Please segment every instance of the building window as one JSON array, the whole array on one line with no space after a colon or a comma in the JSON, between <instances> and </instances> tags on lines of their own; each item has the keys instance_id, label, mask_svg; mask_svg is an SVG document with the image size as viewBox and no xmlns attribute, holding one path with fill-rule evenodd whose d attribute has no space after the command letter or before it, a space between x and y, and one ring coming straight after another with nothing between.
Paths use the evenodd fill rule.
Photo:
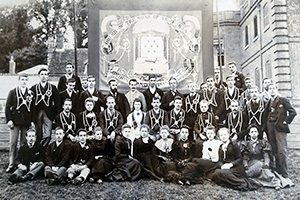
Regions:
<instances>
[{"instance_id":1,"label":"building window","mask_svg":"<svg viewBox=\"0 0 300 200\"><path fill-rule=\"evenodd\" d=\"M272 78L272 70L271 61L269 60L267 60L265 64L265 74L267 78Z\"/></svg>"},{"instance_id":2,"label":"building window","mask_svg":"<svg viewBox=\"0 0 300 200\"><path fill-rule=\"evenodd\" d=\"M246 48L249 44L249 31L248 33L249 29L248 31L248 26L245 26L244 35L245 42L245 46Z\"/></svg>"},{"instance_id":3,"label":"building window","mask_svg":"<svg viewBox=\"0 0 300 200\"><path fill-rule=\"evenodd\" d=\"M221 50L220 52L219 44L217 40L214 40L214 51L215 53L213 54L217 56L215 57L216 61L215 64L217 64L217 66L225 66L225 52L223 44L223 40L220 40L220 44Z\"/></svg>"},{"instance_id":4,"label":"building window","mask_svg":"<svg viewBox=\"0 0 300 200\"><path fill-rule=\"evenodd\" d=\"M258 35L258 21L257 16L254 16L253 22L254 28L254 37L255 39Z\"/></svg>"},{"instance_id":5,"label":"building window","mask_svg":"<svg viewBox=\"0 0 300 200\"><path fill-rule=\"evenodd\" d=\"M265 5L264 3L263 10L263 21L264 29L266 29L269 25L269 6L267 2Z\"/></svg>"}]
</instances>

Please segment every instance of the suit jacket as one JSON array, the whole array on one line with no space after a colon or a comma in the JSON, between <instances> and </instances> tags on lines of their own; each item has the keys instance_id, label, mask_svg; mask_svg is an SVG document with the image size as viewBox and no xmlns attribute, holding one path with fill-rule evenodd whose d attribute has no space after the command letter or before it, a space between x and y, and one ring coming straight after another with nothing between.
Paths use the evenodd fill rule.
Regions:
<instances>
[{"instance_id":1,"label":"suit jacket","mask_svg":"<svg viewBox=\"0 0 300 200\"><path fill-rule=\"evenodd\" d=\"M235 86L243 90L246 90L245 79L244 75L240 72L236 71L235 78Z\"/></svg>"},{"instance_id":2,"label":"suit jacket","mask_svg":"<svg viewBox=\"0 0 300 200\"><path fill-rule=\"evenodd\" d=\"M70 117L66 116L64 112L62 112L56 116L55 121L55 126L57 127L61 127L65 132L65 138L70 134L74 136L76 136L77 125L76 118L75 114L71 112L69 116Z\"/></svg>"},{"instance_id":3,"label":"suit jacket","mask_svg":"<svg viewBox=\"0 0 300 200\"><path fill-rule=\"evenodd\" d=\"M260 98L258 103L254 103L252 100L248 101L245 107L245 112L247 117L247 121L248 125L252 124L256 124L259 128L261 132L266 131L267 127L266 123L265 123L267 120L267 114L266 103L262 100Z\"/></svg>"},{"instance_id":4,"label":"suit jacket","mask_svg":"<svg viewBox=\"0 0 300 200\"><path fill-rule=\"evenodd\" d=\"M126 122L127 117L130 112L130 106L128 101L125 95L125 94L118 92L115 93L117 94L112 94L111 92L105 97L110 96L116 97L115 98L116 102L116 107L115 109L120 112L121 112L124 122Z\"/></svg>"},{"instance_id":5,"label":"suit jacket","mask_svg":"<svg viewBox=\"0 0 300 200\"><path fill-rule=\"evenodd\" d=\"M161 108L168 112L169 111L173 109L174 108L174 104L173 106L169 106L169 103L174 100L175 96L179 96L183 98L184 100L184 96L176 90L176 92L174 95L172 91L169 91L163 95L162 101Z\"/></svg>"},{"instance_id":6,"label":"suit jacket","mask_svg":"<svg viewBox=\"0 0 300 200\"><path fill-rule=\"evenodd\" d=\"M234 119L232 112L228 113L226 118L225 125L230 131L231 135L232 133L231 137L233 137L233 131L231 130L235 129L238 139L239 140L244 140L246 135L247 135L248 119L245 113L246 112L238 111L237 115Z\"/></svg>"},{"instance_id":7,"label":"suit jacket","mask_svg":"<svg viewBox=\"0 0 300 200\"><path fill-rule=\"evenodd\" d=\"M155 110L152 109L146 113L145 124L149 125L151 132L151 134L157 134L160 129L160 127L164 125L168 125L169 123L168 115L167 112L161 109L160 109L158 114L153 111Z\"/></svg>"},{"instance_id":8,"label":"suit jacket","mask_svg":"<svg viewBox=\"0 0 300 200\"><path fill-rule=\"evenodd\" d=\"M54 120L55 116L59 113L61 109L60 98L59 93L56 87L48 82L47 82L44 88L42 87L40 83L36 84L31 87L32 92L33 91L35 99L34 104L35 108L35 112L34 116L37 117L39 112L42 110L44 110L50 120ZM35 121L39 120L35 118Z\"/></svg>"},{"instance_id":9,"label":"suit jacket","mask_svg":"<svg viewBox=\"0 0 300 200\"><path fill-rule=\"evenodd\" d=\"M42 161L44 161L44 155L45 157L44 148L40 143L34 142L36 143L30 149L27 143L27 142L23 144L18 151L16 158L15 165L22 164L28 167L29 167L31 163Z\"/></svg>"},{"instance_id":10,"label":"suit jacket","mask_svg":"<svg viewBox=\"0 0 300 200\"><path fill-rule=\"evenodd\" d=\"M226 115L224 112L225 111L224 94L222 90L215 88L212 91L206 90L202 93L201 99L205 99L209 102L209 106L210 112L211 112L216 116L218 116L220 121L222 121L225 119Z\"/></svg>"},{"instance_id":11,"label":"suit jacket","mask_svg":"<svg viewBox=\"0 0 300 200\"><path fill-rule=\"evenodd\" d=\"M74 143L76 144L72 145L72 154L71 154L69 163L70 165L74 164L78 164L87 165L87 167L90 167L94 159L94 153L93 146L87 142L82 149L81 145L78 143Z\"/></svg>"},{"instance_id":12,"label":"suit jacket","mask_svg":"<svg viewBox=\"0 0 300 200\"><path fill-rule=\"evenodd\" d=\"M97 113L93 112L94 111L89 112L85 110L86 111L81 112L77 117L76 122L77 120L77 125L78 129L82 128L86 130L88 135L89 135L93 134L94 128L99 125L98 117ZM91 117L87 117L88 114L94 115Z\"/></svg>"},{"instance_id":13,"label":"suit jacket","mask_svg":"<svg viewBox=\"0 0 300 200\"><path fill-rule=\"evenodd\" d=\"M99 118L99 122L101 128L102 128L104 136L110 135L112 131L115 131L118 135L121 131L121 130L123 123L123 119L122 114L118 111L116 109L112 117L108 113L107 109L104 110L104 111L100 113Z\"/></svg>"},{"instance_id":14,"label":"suit jacket","mask_svg":"<svg viewBox=\"0 0 300 200\"><path fill-rule=\"evenodd\" d=\"M48 145L45 156L46 157L45 164L48 166L53 167L51 166L64 167L68 167L69 158L71 150L71 145L69 141L65 140L63 140L61 144L58 147L55 141Z\"/></svg>"},{"instance_id":15,"label":"suit jacket","mask_svg":"<svg viewBox=\"0 0 300 200\"><path fill-rule=\"evenodd\" d=\"M76 92L72 92L71 96L69 96L68 92L66 90L59 92L60 96L61 104L63 106L65 99L69 98L70 99L72 100L72 107L71 112L75 114L78 114L79 112L79 94Z\"/></svg>"},{"instance_id":16,"label":"suit jacket","mask_svg":"<svg viewBox=\"0 0 300 200\"><path fill-rule=\"evenodd\" d=\"M18 125L29 126L31 122L32 121L33 121L34 106L34 101L33 96L29 93L32 93L27 88L24 94L24 96L21 92L18 87L14 89L13 89L9 92L8 97L6 101L5 113L7 122L11 120L13 121L14 125Z\"/></svg>"},{"instance_id":17,"label":"suit jacket","mask_svg":"<svg viewBox=\"0 0 300 200\"><path fill-rule=\"evenodd\" d=\"M66 88L67 79L66 75L62 76L61 76L59 80L58 85L57 87L59 92L61 92L65 90L66 90L67 86ZM79 95L82 90L82 87L81 82L79 77L74 74L73 73L72 78L76 79L75 80L75 90Z\"/></svg>"},{"instance_id":18,"label":"suit jacket","mask_svg":"<svg viewBox=\"0 0 300 200\"><path fill-rule=\"evenodd\" d=\"M79 112L85 110L85 99L87 99L89 97L93 97L93 96L98 98L96 102L93 110L95 113L99 114L101 110L100 107L105 107L106 105L105 99L103 94L98 90L97 91L96 87L93 93L94 94L90 94L88 90L82 91L79 98Z\"/></svg>"},{"instance_id":19,"label":"suit jacket","mask_svg":"<svg viewBox=\"0 0 300 200\"><path fill-rule=\"evenodd\" d=\"M187 95L185 99L184 104L183 106L186 113L185 120L184 124L185 124L192 128L194 127L194 124L197 117L198 113L200 113L200 107L201 95L198 93L196 93L195 96L191 96L190 94Z\"/></svg>"},{"instance_id":20,"label":"suit jacket","mask_svg":"<svg viewBox=\"0 0 300 200\"><path fill-rule=\"evenodd\" d=\"M267 110L268 114L267 117L268 121L270 121L274 122L274 125L277 130L280 131L288 133L290 132L288 125L289 124L293 121L294 117L297 115L296 111L291 104L287 98L281 96L277 96L273 101L271 99L269 102L267 106ZM284 121L288 124L283 123Z\"/></svg>"},{"instance_id":21,"label":"suit jacket","mask_svg":"<svg viewBox=\"0 0 300 200\"><path fill-rule=\"evenodd\" d=\"M154 94L151 93L149 89L149 88L144 91L143 94L145 98L147 107L147 111L151 110L154 107L150 104L152 103L152 99L157 95L159 95L161 98L161 100L164 94L162 90L156 87L156 92L155 90Z\"/></svg>"}]
</instances>

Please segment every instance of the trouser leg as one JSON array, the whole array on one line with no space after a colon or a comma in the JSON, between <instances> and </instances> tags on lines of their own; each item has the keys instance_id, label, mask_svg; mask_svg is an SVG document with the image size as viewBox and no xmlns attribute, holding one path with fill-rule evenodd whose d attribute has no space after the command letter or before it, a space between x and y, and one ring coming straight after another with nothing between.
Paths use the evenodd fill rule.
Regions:
<instances>
[{"instance_id":1,"label":"trouser leg","mask_svg":"<svg viewBox=\"0 0 300 200\"><path fill-rule=\"evenodd\" d=\"M36 133L36 141L37 143L41 143L42 138L43 134L43 115L44 111L41 111L38 113L37 120L35 123Z\"/></svg>"},{"instance_id":2,"label":"trouser leg","mask_svg":"<svg viewBox=\"0 0 300 200\"><path fill-rule=\"evenodd\" d=\"M45 147L46 146L50 143L51 138L52 124L52 120L50 120L45 112L43 111L44 112L43 117L43 128L42 143Z\"/></svg>"},{"instance_id":3,"label":"trouser leg","mask_svg":"<svg viewBox=\"0 0 300 200\"><path fill-rule=\"evenodd\" d=\"M35 162L33 165L33 167L30 167L30 169L28 173L28 174L32 174L34 178L35 177L36 177L39 172L41 172L42 168L43 170L44 164L43 162Z\"/></svg>"},{"instance_id":4,"label":"trouser leg","mask_svg":"<svg viewBox=\"0 0 300 200\"><path fill-rule=\"evenodd\" d=\"M85 181L90 172L90 169L89 168L86 168L82 169L78 177L82 177L83 179L83 181Z\"/></svg>"},{"instance_id":5,"label":"trouser leg","mask_svg":"<svg viewBox=\"0 0 300 200\"><path fill-rule=\"evenodd\" d=\"M58 179L60 180L64 178L65 178L66 174L66 167L60 167L56 172Z\"/></svg>"},{"instance_id":6,"label":"trouser leg","mask_svg":"<svg viewBox=\"0 0 300 200\"><path fill-rule=\"evenodd\" d=\"M282 175L283 177L287 178L288 176L287 159L287 139L286 137L287 133L280 132L276 132L275 137L276 135L277 150L277 154L276 158L277 160L276 165L278 170Z\"/></svg>"},{"instance_id":7,"label":"trouser leg","mask_svg":"<svg viewBox=\"0 0 300 200\"><path fill-rule=\"evenodd\" d=\"M17 153L17 144L19 135L20 127L18 126L14 126L14 128L9 130L10 134L10 143L9 160L9 167L13 167L15 158Z\"/></svg>"}]
</instances>

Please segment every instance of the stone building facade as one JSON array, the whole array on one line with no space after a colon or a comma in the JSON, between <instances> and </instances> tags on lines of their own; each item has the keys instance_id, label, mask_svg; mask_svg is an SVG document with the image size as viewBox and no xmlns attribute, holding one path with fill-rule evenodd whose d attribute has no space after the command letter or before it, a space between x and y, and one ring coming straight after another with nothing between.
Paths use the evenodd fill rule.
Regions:
<instances>
[{"instance_id":1,"label":"stone building facade","mask_svg":"<svg viewBox=\"0 0 300 200\"><path fill-rule=\"evenodd\" d=\"M229 73L226 64L231 61L235 61L240 69L245 75L249 75L254 79L257 86L261 87L262 79L266 77L271 78L277 85L282 95L292 99L293 104L298 107L300 106L300 94L299 90L300 82L300 71L298 67L300 63L300 4L299 0L240 0L240 9L237 11L224 11L219 13L220 29L220 35L222 47L221 54L224 58L225 66L223 72L225 78ZM217 64L218 42L216 13L214 19L215 24L214 28L215 62L215 67Z\"/></svg>"}]
</instances>

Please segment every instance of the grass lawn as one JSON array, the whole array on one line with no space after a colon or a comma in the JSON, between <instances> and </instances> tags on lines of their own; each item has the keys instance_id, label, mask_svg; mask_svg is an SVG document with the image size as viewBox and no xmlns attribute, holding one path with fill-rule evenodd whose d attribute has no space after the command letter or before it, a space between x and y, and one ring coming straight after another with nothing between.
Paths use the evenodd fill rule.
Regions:
<instances>
[{"instance_id":1,"label":"grass lawn","mask_svg":"<svg viewBox=\"0 0 300 200\"><path fill-rule=\"evenodd\" d=\"M157 181L147 180L142 180L134 182L106 182L101 185L86 183L81 186L65 185L67 186L49 186L45 184L45 180L39 180L11 185L13 186L7 185L7 180L10 175L5 173L8 159L8 152L0 151L0 199L2 200L6 199L10 200L17 199L27 199L29 200L38 199L42 200L47 199L75 199L126 199L124 200L135 199L139 200L146 199L169 199L173 200L178 199L186 200L191 199L202 199L206 200L215 199L222 199L227 200L236 199L241 200L246 199L269 200L282 199L300 199L300 178L299 174L300 164L300 150L289 150L288 155L289 160L288 161L291 180L295 183L295 187L278 190L267 188L261 188L256 191L242 192L220 187L213 183L206 181L202 184L189 186L182 186L171 183L161 183Z\"/></svg>"}]
</instances>

